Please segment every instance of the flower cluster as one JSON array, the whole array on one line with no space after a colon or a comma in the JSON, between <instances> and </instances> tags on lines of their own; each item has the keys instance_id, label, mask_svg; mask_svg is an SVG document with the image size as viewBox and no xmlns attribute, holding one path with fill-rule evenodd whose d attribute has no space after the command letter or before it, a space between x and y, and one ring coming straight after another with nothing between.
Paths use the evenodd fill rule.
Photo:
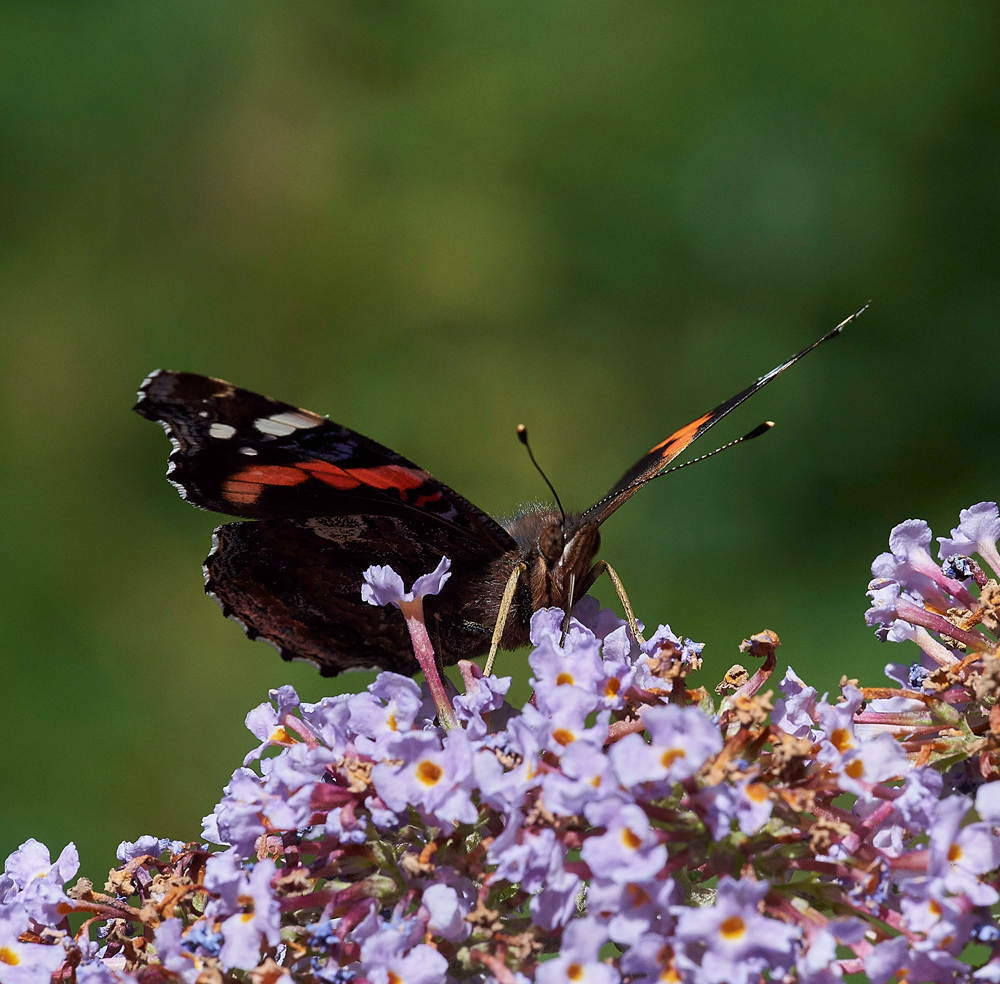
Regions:
<instances>
[{"instance_id":1,"label":"flower cluster","mask_svg":"<svg viewBox=\"0 0 1000 984\"><path fill-rule=\"evenodd\" d=\"M701 646L662 626L642 644L613 613L584 598L568 621L556 610L537 611L531 625L533 698L519 711L504 699L511 681L460 663L464 692L455 695L439 677L422 688L409 678L383 672L365 692L305 704L286 686L246 717L256 742L203 826L205 842L185 844L147 837L122 845L103 892L84 879L67 888L79 865L71 845L53 863L46 848L31 840L8 858L0 882L0 982L163 983L435 984L449 981L749 984L765 976L803 984L835 984L847 973L864 973L869 981L1000 982L1000 932L990 910L1000 901L1000 723L994 580L970 557L974 551L995 571L1000 520L994 503L963 511L961 525L942 544L943 568L930 559L927 524L910 521L898 527L873 567L871 622L886 640L917 642L921 659L913 666L888 668L900 688L863 688L846 679L832 701L786 670L779 700L763 688L776 669L776 633L758 632L740 647L757 668L731 667L714 694L686 679L701 666ZM367 572L366 601L401 607L423 665L435 676L419 597L442 589L447 561L408 592L389 568Z\"/></svg>"}]
</instances>

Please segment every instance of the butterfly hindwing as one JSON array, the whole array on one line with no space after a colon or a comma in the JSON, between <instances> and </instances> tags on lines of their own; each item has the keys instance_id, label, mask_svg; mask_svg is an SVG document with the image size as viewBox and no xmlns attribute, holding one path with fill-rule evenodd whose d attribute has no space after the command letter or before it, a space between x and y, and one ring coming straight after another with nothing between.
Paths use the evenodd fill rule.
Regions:
<instances>
[{"instance_id":1,"label":"butterfly hindwing","mask_svg":"<svg viewBox=\"0 0 1000 984\"><path fill-rule=\"evenodd\" d=\"M301 520L286 519L227 524L216 529L212 551L205 563L206 591L217 599L226 615L241 623L251 638L263 638L279 649L284 658L315 662L326 676L350 669L379 668L412 675L419 671L401 612L392 606L373 606L361 600L362 572L372 565L391 565L407 584L435 567L443 554L452 558L451 581L440 595L425 600L425 618L435 648L447 662L483 653L489 644L489 619L472 620L465 599L481 597L483 585L475 585L477 574L489 568L491 552L471 550L466 536L438 523L413 517L359 515Z\"/></svg>"}]
</instances>

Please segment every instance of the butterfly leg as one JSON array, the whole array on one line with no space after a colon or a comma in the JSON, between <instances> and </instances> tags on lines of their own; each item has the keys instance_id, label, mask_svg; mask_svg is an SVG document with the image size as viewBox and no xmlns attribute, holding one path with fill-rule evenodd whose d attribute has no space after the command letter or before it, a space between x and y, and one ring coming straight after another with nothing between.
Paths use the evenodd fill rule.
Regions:
<instances>
[{"instance_id":1,"label":"butterfly leg","mask_svg":"<svg viewBox=\"0 0 1000 984\"><path fill-rule=\"evenodd\" d=\"M645 641L640 630L624 587L619 577L613 568L605 560L599 560L590 570L581 587L580 596L586 594L600 575L604 573L608 574L612 581L619 599L621 601L628 624L637 642L641 643Z\"/></svg>"},{"instance_id":2,"label":"butterfly leg","mask_svg":"<svg viewBox=\"0 0 1000 984\"><path fill-rule=\"evenodd\" d=\"M484 676L490 675L506 622L513 600L514 595L520 575L527 570L527 565L520 561L511 572L504 590L501 601L487 661L484 670Z\"/></svg>"},{"instance_id":3,"label":"butterfly leg","mask_svg":"<svg viewBox=\"0 0 1000 984\"><path fill-rule=\"evenodd\" d=\"M572 608L575 601L575 584L576 578L575 574L571 572L569 576L569 582L566 608L562 624L561 633L560 646L564 647L567 634L570 622Z\"/></svg>"}]
</instances>

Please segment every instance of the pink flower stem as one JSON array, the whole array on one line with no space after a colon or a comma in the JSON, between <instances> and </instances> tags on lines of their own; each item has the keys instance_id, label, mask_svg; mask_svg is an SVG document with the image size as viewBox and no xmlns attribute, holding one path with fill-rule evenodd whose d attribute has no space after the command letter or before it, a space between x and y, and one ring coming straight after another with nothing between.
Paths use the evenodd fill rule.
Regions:
<instances>
[{"instance_id":1,"label":"pink flower stem","mask_svg":"<svg viewBox=\"0 0 1000 984\"><path fill-rule=\"evenodd\" d=\"M904 599L900 599L896 604L896 616L915 625L920 625L935 632L946 635L955 640L964 644L977 651L990 651L993 647L980 633L967 631L955 626L942 616L928 611Z\"/></svg>"},{"instance_id":2,"label":"pink flower stem","mask_svg":"<svg viewBox=\"0 0 1000 984\"><path fill-rule=\"evenodd\" d=\"M439 673L434 651L424 622L422 600L419 598L412 602L405 602L400 605L411 639L415 656L423 672L435 706L441 726L447 731L459 726L458 722Z\"/></svg>"}]
</instances>

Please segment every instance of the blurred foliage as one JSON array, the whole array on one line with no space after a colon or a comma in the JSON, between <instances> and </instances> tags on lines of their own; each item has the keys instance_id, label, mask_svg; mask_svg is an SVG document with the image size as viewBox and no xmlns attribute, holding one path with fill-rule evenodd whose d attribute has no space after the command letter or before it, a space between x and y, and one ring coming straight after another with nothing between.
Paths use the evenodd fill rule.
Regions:
<instances>
[{"instance_id":1,"label":"blurred foliage","mask_svg":"<svg viewBox=\"0 0 1000 984\"><path fill-rule=\"evenodd\" d=\"M737 660L740 639L767 626L782 636L781 658L822 689L848 673L878 683L884 662L913 655L880 647L862 621L869 565L894 523L916 515L946 534L961 507L998 496L997 429L988 416L997 354L998 8L988 4L493 3L204 1L36 2L0 5L0 226L2 653L6 711L0 831L4 855L27 837L80 845L85 873L102 882L118 841L146 833L191 839L251 740L241 720L274 686L293 682L307 700L369 681L356 674L330 682L250 641L202 595L200 566L216 519L185 506L163 478L167 446L159 430L129 411L137 384L156 366L213 374L329 415L403 452L494 514L546 493L513 435L518 421L530 426L536 453L569 507L587 507L651 444L739 389L872 298L864 320L791 371L712 433L711 447L769 417L779 424L769 437L644 490L605 527L603 555L621 572L640 617L706 642L706 686ZM523 654L500 666L525 679Z\"/></svg>"}]
</instances>

